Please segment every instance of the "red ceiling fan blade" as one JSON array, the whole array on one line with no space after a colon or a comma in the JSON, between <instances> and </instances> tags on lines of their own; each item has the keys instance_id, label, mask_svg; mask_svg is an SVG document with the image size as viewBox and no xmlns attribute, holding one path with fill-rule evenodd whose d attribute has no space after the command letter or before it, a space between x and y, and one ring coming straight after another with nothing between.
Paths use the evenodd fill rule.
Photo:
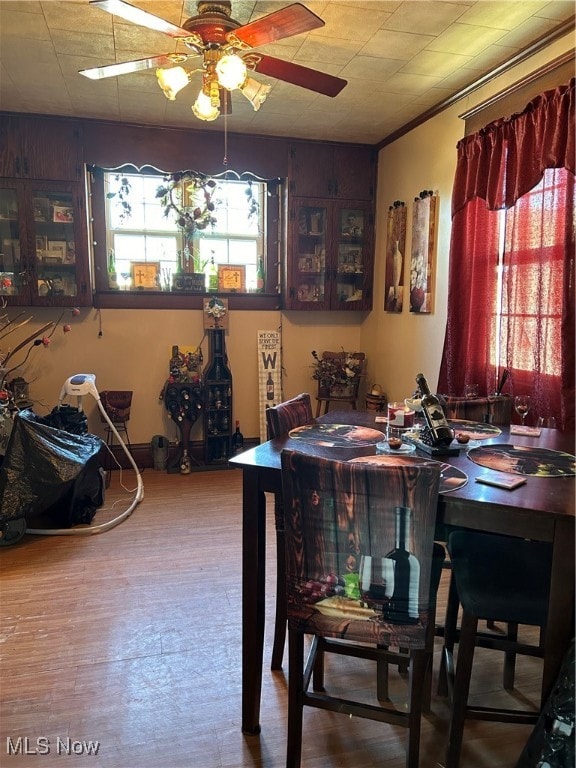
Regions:
<instances>
[{"instance_id":1,"label":"red ceiling fan blade","mask_svg":"<svg viewBox=\"0 0 576 768\"><path fill-rule=\"evenodd\" d=\"M324 26L324 21L311 11L299 3L295 3L233 30L227 37L236 37L251 47L256 47Z\"/></svg>"},{"instance_id":2,"label":"red ceiling fan blade","mask_svg":"<svg viewBox=\"0 0 576 768\"><path fill-rule=\"evenodd\" d=\"M253 69L257 72L332 97L336 97L347 84L346 80L290 62L262 54L250 53L243 57L248 67Z\"/></svg>"},{"instance_id":3,"label":"red ceiling fan blade","mask_svg":"<svg viewBox=\"0 0 576 768\"><path fill-rule=\"evenodd\" d=\"M142 71L160 66L179 64L189 58L188 56L175 54L166 54L153 57L136 60L88 69L80 70L79 73L91 79L95 80Z\"/></svg>"},{"instance_id":4,"label":"red ceiling fan blade","mask_svg":"<svg viewBox=\"0 0 576 768\"><path fill-rule=\"evenodd\" d=\"M145 27L168 35L174 38L185 38L191 36L188 31L148 12L134 6L122 0L90 0L89 5L96 7L132 22Z\"/></svg>"}]
</instances>

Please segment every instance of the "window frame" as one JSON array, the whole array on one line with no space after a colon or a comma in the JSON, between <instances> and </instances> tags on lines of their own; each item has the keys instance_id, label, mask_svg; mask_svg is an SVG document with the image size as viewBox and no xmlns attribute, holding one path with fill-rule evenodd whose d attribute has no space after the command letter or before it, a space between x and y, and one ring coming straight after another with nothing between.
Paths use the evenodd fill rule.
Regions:
<instances>
[{"instance_id":1,"label":"window frame","mask_svg":"<svg viewBox=\"0 0 576 768\"><path fill-rule=\"evenodd\" d=\"M136 167L131 164L115 168L87 167L87 194L89 202L89 223L91 231L90 259L93 279L93 304L95 308L148 309L203 309L204 298L213 294L155 290L137 291L121 291L110 289L108 285L108 270L106 216L106 202L104 188L104 172L153 172L159 174L159 183L164 172L150 166ZM230 293L218 291L218 295L228 299L229 310L278 310L282 306L281 266L286 248L285 206L286 200L286 186L284 178L262 179L251 174L246 174L266 184L267 202L265 216L265 287L263 293Z\"/></svg>"}]
</instances>

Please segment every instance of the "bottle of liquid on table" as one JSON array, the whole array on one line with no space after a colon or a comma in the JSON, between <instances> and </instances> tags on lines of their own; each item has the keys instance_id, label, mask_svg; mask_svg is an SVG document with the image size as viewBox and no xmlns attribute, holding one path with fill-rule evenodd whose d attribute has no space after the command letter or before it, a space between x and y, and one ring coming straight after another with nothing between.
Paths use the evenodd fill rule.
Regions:
<instances>
[{"instance_id":1,"label":"bottle of liquid on table","mask_svg":"<svg viewBox=\"0 0 576 768\"><path fill-rule=\"evenodd\" d=\"M453 434L448 424L443 410L440 401L437 396L431 393L426 380L423 374L419 373L416 377L416 381L422 394L421 405L425 420L429 430L432 436L433 444L437 446L447 446L451 444L453 440Z\"/></svg>"},{"instance_id":2,"label":"bottle of liquid on table","mask_svg":"<svg viewBox=\"0 0 576 768\"><path fill-rule=\"evenodd\" d=\"M394 588L392 596L384 608L384 616L390 623L416 623L419 619L419 612L418 608L419 598L420 565L418 559L410 551L411 508L406 507L395 507L395 548L385 556L394 562Z\"/></svg>"}]
</instances>

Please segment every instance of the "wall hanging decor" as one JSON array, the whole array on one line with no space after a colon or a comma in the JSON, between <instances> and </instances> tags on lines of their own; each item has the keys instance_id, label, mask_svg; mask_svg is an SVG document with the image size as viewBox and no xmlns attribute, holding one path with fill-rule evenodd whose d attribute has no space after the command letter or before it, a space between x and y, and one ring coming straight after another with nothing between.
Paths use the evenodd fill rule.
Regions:
<instances>
[{"instance_id":1,"label":"wall hanging decor","mask_svg":"<svg viewBox=\"0 0 576 768\"><path fill-rule=\"evenodd\" d=\"M436 258L438 195L430 190L424 190L414 200L412 219L412 230L410 276L410 312L424 314L430 314L433 310Z\"/></svg>"},{"instance_id":2,"label":"wall hanging decor","mask_svg":"<svg viewBox=\"0 0 576 768\"><path fill-rule=\"evenodd\" d=\"M407 212L404 202L396 200L388 209L386 253L385 280L384 307L386 312L401 313L403 308L404 276L404 257L406 245L406 226Z\"/></svg>"}]
</instances>

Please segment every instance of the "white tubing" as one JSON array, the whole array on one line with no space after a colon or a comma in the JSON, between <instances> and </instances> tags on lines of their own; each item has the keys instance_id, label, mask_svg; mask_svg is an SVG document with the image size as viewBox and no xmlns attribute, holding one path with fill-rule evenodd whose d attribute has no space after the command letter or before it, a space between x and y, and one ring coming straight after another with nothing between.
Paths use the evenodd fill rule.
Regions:
<instances>
[{"instance_id":1,"label":"white tubing","mask_svg":"<svg viewBox=\"0 0 576 768\"><path fill-rule=\"evenodd\" d=\"M141 474L132 456L113 423L112 423L101 402L98 392L95 390L90 390L90 394L95 398L99 409L102 415L119 442L130 462L136 474L137 480L137 486L134 498L128 509L123 512L115 518L107 522L98 525L74 528L54 529L37 529L27 528L25 533L37 535L92 535L104 532L114 527L126 519L144 497L144 490Z\"/></svg>"}]
</instances>

